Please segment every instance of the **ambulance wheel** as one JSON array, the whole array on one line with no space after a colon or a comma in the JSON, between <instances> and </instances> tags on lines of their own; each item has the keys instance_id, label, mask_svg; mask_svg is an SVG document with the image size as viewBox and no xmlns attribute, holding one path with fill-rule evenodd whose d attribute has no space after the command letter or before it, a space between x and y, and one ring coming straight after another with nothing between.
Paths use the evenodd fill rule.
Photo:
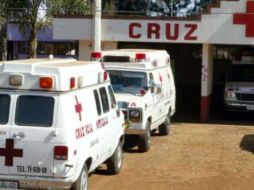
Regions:
<instances>
[{"instance_id":1,"label":"ambulance wheel","mask_svg":"<svg viewBox=\"0 0 254 190\"><path fill-rule=\"evenodd\" d=\"M151 122L147 121L146 126L146 130L144 135L140 136L139 135L138 144L138 150L141 152L147 152L150 148L151 142L151 138L150 123Z\"/></svg>"},{"instance_id":2,"label":"ambulance wheel","mask_svg":"<svg viewBox=\"0 0 254 190\"><path fill-rule=\"evenodd\" d=\"M123 151L122 144L119 140L118 146L117 146L115 151L112 156L108 159L106 163L107 165L108 172L113 175L118 174L120 171L122 167L123 155Z\"/></svg>"},{"instance_id":3,"label":"ambulance wheel","mask_svg":"<svg viewBox=\"0 0 254 190\"><path fill-rule=\"evenodd\" d=\"M74 182L71 189L74 190L87 190L88 188L88 173L87 168L88 167L84 166L81 172L79 177L75 183Z\"/></svg>"},{"instance_id":4,"label":"ambulance wheel","mask_svg":"<svg viewBox=\"0 0 254 190\"><path fill-rule=\"evenodd\" d=\"M159 127L159 133L162 137L163 136L169 135L170 131L170 117L171 116L167 115L166 120L165 119L164 123L162 123Z\"/></svg>"}]
</instances>

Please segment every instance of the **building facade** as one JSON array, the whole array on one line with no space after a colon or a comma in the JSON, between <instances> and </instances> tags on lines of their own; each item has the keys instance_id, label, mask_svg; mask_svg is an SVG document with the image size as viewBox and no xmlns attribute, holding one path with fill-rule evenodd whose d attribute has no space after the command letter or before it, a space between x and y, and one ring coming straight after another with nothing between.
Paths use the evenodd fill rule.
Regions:
<instances>
[{"instance_id":1,"label":"building facade","mask_svg":"<svg viewBox=\"0 0 254 190\"><path fill-rule=\"evenodd\" d=\"M78 41L76 40L54 40L53 37L53 28L46 28L44 29L39 31L37 39L38 40L37 57L41 58L45 57L49 57L49 55L53 55L56 57L69 57L78 58ZM7 37L8 41L7 46L7 59L9 60L20 59L24 59L27 57L28 51L28 45L29 36L26 34L22 34L16 25L9 24L7 28Z\"/></svg>"},{"instance_id":2,"label":"building facade","mask_svg":"<svg viewBox=\"0 0 254 190\"><path fill-rule=\"evenodd\" d=\"M210 117L220 112L223 101L223 80L226 74L228 67L239 54L251 53L254 42L254 1L248 0L229 0L225 1L221 1L216 7L212 7L209 13L203 14L197 19L187 19L156 17L155 18L149 17L144 18L136 17L103 17L101 21L101 29L102 49L129 48L137 48L166 49L171 56L172 62L175 72L177 92L177 111L187 114L198 113L201 122L207 122ZM90 53L92 50L93 28L93 20L90 16L86 18L54 18L53 38L57 40L79 40L79 59L83 60L90 59Z\"/></svg>"}]
</instances>

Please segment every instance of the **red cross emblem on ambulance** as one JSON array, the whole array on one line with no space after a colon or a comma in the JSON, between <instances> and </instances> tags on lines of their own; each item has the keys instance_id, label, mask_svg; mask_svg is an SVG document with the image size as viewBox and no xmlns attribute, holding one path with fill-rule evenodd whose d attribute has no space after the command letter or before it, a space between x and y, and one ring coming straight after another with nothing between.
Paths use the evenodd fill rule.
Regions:
<instances>
[{"instance_id":1,"label":"red cross emblem on ambulance","mask_svg":"<svg viewBox=\"0 0 254 190\"><path fill-rule=\"evenodd\" d=\"M76 95L75 97L76 103L75 108L76 114L77 112L79 116L79 120L82 121L82 114L81 116L82 108L82 104L78 102L78 99Z\"/></svg>"},{"instance_id":2,"label":"red cross emblem on ambulance","mask_svg":"<svg viewBox=\"0 0 254 190\"><path fill-rule=\"evenodd\" d=\"M246 13L238 13L233 15L233 24L238 24L245 25L246 29L246 37L254 37L254 1L247 1L246 6Z\"/></svg>"},{"instance_id":3,"label":"red cross emblem on ambulance","mask_svg":"<svg viewBox=\"0 0 254 190\"><path fill-rule=\"evenodd\" d=\"M16 157L23 157L23 150L21 149L15 149L14 146L14 139L6 139L6 148L0 148L0 158L1 156L5 157L5 166L13 166L13 158Z\"/></svg>"}]
</instances>

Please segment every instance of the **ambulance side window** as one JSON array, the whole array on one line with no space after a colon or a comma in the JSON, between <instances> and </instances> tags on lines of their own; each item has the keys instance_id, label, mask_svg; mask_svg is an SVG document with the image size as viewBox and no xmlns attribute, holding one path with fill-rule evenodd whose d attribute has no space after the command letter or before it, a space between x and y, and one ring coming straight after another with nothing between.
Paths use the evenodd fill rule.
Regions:
<instances>
[{"instance_id":1,"label":"ambulance side window","mask_svg":"<svg viewBox=\"0 0 254 190\"><path fill-rule=\"evenodd\" d=\"M94 90L94 96L97 110L98 115L101 115L101 108L100 104L99 95L97 90Z\"/></svg>"},{"instance_id":2,"label":"ambulance side window","mask_svg":"<svg viewBox=\"0 0 254 190\"><path fill-rule=\"evenodd\" d=\"M112 109L116 107L116 102L113 91L111 87L112 86L108 86L109 95L111 104L111 107Z\"/></svg>"},{"instance_id":3,"label":"ambulance side window","mask_svg":"<svg viewBox=\"0 0 254 190\"><path fill-rule=\"evenodd\" d=\"M109 111L109 102L107 94L106 89L107 88L103 87L99 89L100 94L102 103L103 113L105 113Z\"/></svg>"},{"instance_id":4,"label":"ambulance side window","mask_svg":"<svg viewBox=\"0 0 254 190\"><path fill-rule=\"evenodd\" d=\"M0 124L6 124L8 121L9 116L10 100L10 96L8 95L1 94L0 97Z\"/></svg>"},{"instance_id":5,"label":"ambulance side window","mask_svg":"<svg viewBox=\"0 0 254 190\"><path fill-rule=\"evenodd\" d=\"M53 121L54 103L54 98L50 97L38 96L28 96L23 95L25 96L19 96L17 100L16 109L15 122L17 125L32 126L43 126L47 127L51 126Z\"/></svg>"}]
</instances>

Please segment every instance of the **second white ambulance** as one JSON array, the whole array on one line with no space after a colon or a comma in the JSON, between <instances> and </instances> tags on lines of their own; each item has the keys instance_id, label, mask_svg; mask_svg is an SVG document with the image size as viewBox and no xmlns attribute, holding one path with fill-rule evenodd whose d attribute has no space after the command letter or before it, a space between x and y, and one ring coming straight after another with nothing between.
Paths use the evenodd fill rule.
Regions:
<instances>
[{"instance_id":1,"label":"second white ambulance","mask_svg":"<svg viewBox=\"0 0 254 190\"><path fill-rule=\"evenodd\" d=\"M150 147L151 139L150 141L151 132L158 129L161 135L168 135L170 130L170 118L175 112L176 91L175 90L174 78L172 72L170 62L170 56L166 51L162 50L136 49L121 49L117 50L113 50L98 52L93 52L90 56L94 59L100 59L104 65L109 74L119 107L121 108L124 113L126 123L128 127L124 130L126 135L138 135L138 147L139 151L144 152L148 151Z\"/></svg>"},{"instance_id":2,"label":"second white ambulance","mask_svg":"<svg viewBox=\"0 0 254 190\"><path fill-rule=\"evenodd\" d=\"M110 173L115 174L119 173L122 165L122 149L124 129L123 131L124 116L118 109L108 75L99 62L86 62L73 60L36 59L32 60L25 60L2 62L0 64L0 189L62 189L87 190L88 174L94 170L101 164L105 162Z\"/></svg>"},{"instance_id":3,"label":"second white ambulance","mask_svg":"<svg viewBox=\"0 0 254 190\"><path fill-rule=\"evenodd\" d=\"M230 67L228 71L228 72L225 84L224 95L224 104L226 116L232 112L254 112L254 66L253 57L249 56L243 56L240 61L234 61Z\"/></svg>"}]
</instances>

